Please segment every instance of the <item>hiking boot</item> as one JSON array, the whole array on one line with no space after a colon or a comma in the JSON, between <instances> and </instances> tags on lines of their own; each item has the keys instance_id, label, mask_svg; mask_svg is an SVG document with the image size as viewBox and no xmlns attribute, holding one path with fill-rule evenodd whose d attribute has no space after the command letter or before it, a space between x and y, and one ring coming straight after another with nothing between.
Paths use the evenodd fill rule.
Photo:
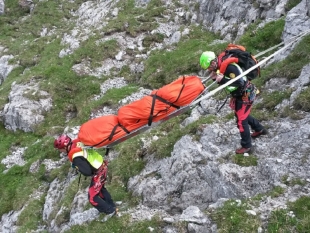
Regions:
<instances>
[{"instance_id":1,"label":"hiking boot","mask_svg":"<svg viewBox=\"0 0 310 233\"><path fill-rule=\"evenodd\" d=\"M262 129L261 131L255 132L251 134L252 139L253 138L256 138L262 135L266 135L268 133L266 129Z\"/></svg>"},{"instance_id":2,"label":"hiking boot","mask_svg":"<svg viewBox=\"0 0 310 233\"><path fill-rule=\"evenodd\" d=\"M244 148L242 147L240 148L235 151L237 153L235 154L239 154L250 153L251 152L251 148Z\"/></svg>"},{"instance_id":3,"label":"hiking boot","mask_svg":"<svg viewBox=\"0 0 310 233\"><path fill-rule=\"evenodd\" d=\"M103 218L102 222L104 222L111 218L112 217L116 215L117 217L118 212L118 208L116 208L115 211L111 212L113 213L108 214Z\"/></svg>"}]
</instances>

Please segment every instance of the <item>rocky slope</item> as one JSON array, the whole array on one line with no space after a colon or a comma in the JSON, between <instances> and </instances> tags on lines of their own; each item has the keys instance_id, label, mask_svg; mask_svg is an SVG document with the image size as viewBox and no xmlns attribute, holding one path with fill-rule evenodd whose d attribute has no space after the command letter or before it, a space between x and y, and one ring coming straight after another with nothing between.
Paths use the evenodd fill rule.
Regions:
<instances>
[{"instance_id":1,"label":"rocky slope","mask_svg":"<svg viewBox=\"0 0 310 233\"><path fill-rule=\"evenodd\" d=\"M310 143L309 113L301 113L303 120L283 119L277 121L273 120L262 122L269 129L269 134L254 141L255 155L258 159L258 166L244 167L238 166L230 159L234 149L239 143L239 134L232 119L226 123L201 126L198 140L188 135L183 136L174 146L171 158L157 159L151 154L145 155L146 165L142 173L129 179L128 188L135 195L142 197L142 202L135 208L120 214L130 213L134 220L149 219L156 214L162 216L164 221L172 224L164 232L177 232L172 223L183 221L188 222L188 232L217 232L217 227L204 212L221 206L225 200L249 198L259 194L266 194L276 186L280 186L285 190L284 194L274 198L266 195L258 206L254 206L249 210L249 214L259 215L265 225L272 210L286 207L288 201L293 201L304 195L309 195L310 185L308 152ZM203 24L206 30L219 33L228 41L233 41L244 33L245 28L251 23L260 20L265 23L285 16L285 28L282 35L284 42L310 28L310 0L304 0L287 13L284 5L289 1L278 1L258 0L253 3L244 1L228 1L198 0L196 1L179 1L179 5L172 1L164 1L166 9L164 17L166 22L159 22L159 27L149 33L160 32L166 36L162 43L157 43L148 50L163 49L176 43L187 33L187 24ZM36 83L14 84L1 114L3 123L8 130L22 130L26 132L32 132L37 124L45 120L42 113L50 110L53 101L47 93L41 91ZM140 51L139 58L147 59L149 52L144 50L142 40L148 34L142 32L133 37L123 32L114 32L104 36L102 40L116 39L120 45L120 50L116 56L102 61L101 67L93 68L86 60L73 66L72 70L77 73L84 73L99 77L110 73L116 77L101 83L101 97L109 88L127 86L126 81L115 71L128 64L132 73L144 73L143 62L132 57L126 52L128 48ZM80 190L75 196L73 203L74 208L70 212L70 221L59 225L49 218L52 212L57 212L56 216L61 214L63 210L54 208L72 181L78 178L70 172L64 181L56 179L51 183L43 184L42 190L38 190L29 198L39 198L46 194L42 218L47 224L39 227L37 231L63 232L72 226L97 219L99 215L95 209L84 210L87 198L87 190ZM61 43L66 47L59 53L59 57L70 56L91 33L94 28L101 29L112 19L117 17L120 10L117 6L118 1L85 1L76 12L72 12L76 17L72 30L63 34ZM301 91L308 87L310 80L310 67L308 63L303 69L298 79L291 81L284 80L281 89L290 88L294 90L289 99L277 106L277 112L291 104ZM9 48L5 48L0 46L0 84L6 81L6 77L17 65L8 62L11 57ZM23 209L12 211L2 216L0 226L1 232L17 232L16 222ZM1 161L9 170L16 160L21 162L25 148L15 148L15 152ZM38 161L31 166L34 173L42 163L46 166L47 171L52 171L54 167L67 162L65 157L56 162L50 160ZM149 93L151 91L141 88L138 92L120 101L120 105L131 102ZM207 113L197 106L183 123L184 126ZM105 107L93 113L90 118L115 113L116 109ZM289 180L299 179L306 181L304 185L288 186L283 181L284 176ZM215 111L212 107L215 99L211 98L203 101L202 105L211 113ZM25 97L25 92L39 92L41 99L31 100ZM271 92L279 89L278 84L271 81L264 88ZM269 64L283 59L290 53L289 49L272 60ZM79 125L66 131L72 138L78 134ZM136 7L146 7L149 2L136 0ZM0 0L0 14L4 13L5 1ZM224 107L221 112L223 116L229 113L228 107ZM42 29L42 36L55 32ZM35 3L29 5L31 10L35 9ZM143 147L148 148L148 142ZM45 194L44 189L49 190ZM18 165L23 166L22 162Z\"/></svg>"}]
</instances>

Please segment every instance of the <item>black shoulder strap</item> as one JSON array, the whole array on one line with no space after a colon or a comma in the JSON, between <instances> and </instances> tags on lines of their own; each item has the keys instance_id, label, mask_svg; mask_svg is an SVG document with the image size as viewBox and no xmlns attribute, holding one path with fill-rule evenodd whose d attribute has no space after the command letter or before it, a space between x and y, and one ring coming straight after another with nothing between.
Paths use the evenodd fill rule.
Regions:
<instances>
[{"instance_id":1,"label":"black shoulder strap","mask_svg":"<svg viewBox=\"0 0 310 233\"><path fill-rule=\"evenodd\" d=\"M217 115L226 103L230 95L231 94L227 94L225 101L223 103L218 109L216 113Z\"/></svg>"}]
</instances>

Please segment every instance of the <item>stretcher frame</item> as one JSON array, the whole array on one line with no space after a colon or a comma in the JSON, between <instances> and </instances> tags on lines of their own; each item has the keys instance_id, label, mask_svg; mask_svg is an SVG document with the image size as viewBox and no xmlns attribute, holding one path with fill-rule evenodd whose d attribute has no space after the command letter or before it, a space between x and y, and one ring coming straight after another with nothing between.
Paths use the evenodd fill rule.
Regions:
<instances>
[{"instance_id":1,"label":"stretcher frame","mask_svg":"<svg viewBox=\"0 0 310 233\"><path fill-rule=\"evenodd\" d=\"M205 87L205 88L200 95L193 100L190 104L183 106L168 114L163 118L156 122L152 122L151 125L146 125L142 126L119 138L113 141L107 145L105 145L99 148L111 148L116 145L133 137L150 129L172 118L184 113L188 111L192 108L197 104L192 104L198 100L207 93L207 91L217 82L212 82L209 86ZM208 77L204 80L202 80L203 85L204 84L211 79Z\"/></svg>"},{"instance_id":2,"label":"stretcher frame","mask_svg":"<svg viewBox=\"0 0 310 233\"><path fill-rule=\"evenodd\" d=\"M284 46L272 54L265 58L254 66L243 72L239 75L233 79L213 90L209 91L212 86L217 83L215 81L213 82L203 90L201 94L197 97L189 104L181 107L170 113L166 116L160 120L156 122L152 122L151 125L145 125L138 128L108 144L101 147L95 147L85 146L85 148L97 148L95 149L103 148L107 149L106 154L107 156L109 149L122 142L127 140L156 126L170 119L188 111L199 103L204 99L206 99L214 95L214 94L228 86L237 80L245 76L250 72L255 69L259 67L283 51L284 51L297 42L304 36L310 33L310 30L306 30L308 31L303 32L298 35L291 38L289 42ZM283 42L266 50L254 56L257 57L256 58L265 54L268 52L273 50L285 44ZM210 80L210 76L201 81L204 85Z\"/></svg>"}]
</instances>

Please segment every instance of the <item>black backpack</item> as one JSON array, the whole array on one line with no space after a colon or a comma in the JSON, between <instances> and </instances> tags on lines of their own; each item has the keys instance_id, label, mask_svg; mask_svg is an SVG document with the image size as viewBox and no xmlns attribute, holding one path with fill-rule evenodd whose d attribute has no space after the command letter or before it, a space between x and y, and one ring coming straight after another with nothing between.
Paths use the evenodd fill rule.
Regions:
<instances>
[{"instance_id":1,"label":"black backpack","mask_svg":"<svg viewBox=\"0 0 310 233\"><path fill-rule=\"evenodd\" d=\"M219 59L220 57L222 63L227 59L234 57L238 58L239 62L237 64L245 71L258 63L255 57L249 52L245 50L245 47L239 45L229 44L224 52L223 52L219 55ZM259 76L260 76L260 67L257 67L257 68L253 70L246 75L250 81L251 80L252 80ZM226 61L229 62L229 60Z\"/></svg>"}]
</instances>

